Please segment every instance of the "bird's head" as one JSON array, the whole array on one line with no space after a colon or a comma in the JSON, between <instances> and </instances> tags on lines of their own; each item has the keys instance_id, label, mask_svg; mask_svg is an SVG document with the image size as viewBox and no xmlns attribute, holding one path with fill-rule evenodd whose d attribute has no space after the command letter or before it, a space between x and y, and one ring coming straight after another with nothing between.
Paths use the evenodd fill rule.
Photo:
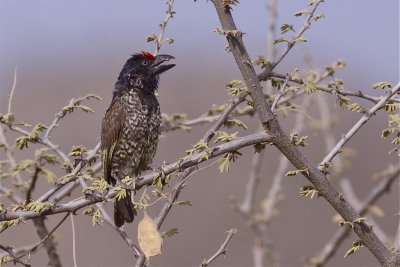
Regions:
<instances>
[{"instance_id":1,"label":"bird's head","mask_svg":"<svg viewBox=\"0 0 400 267\"><path fill-rule=\"evenodd\" d=\"M167 55L159 55L155 56L149 52L142 51L142 52L135 54L127 61L122 70L119 76L118 80L117 85L124 85L124 87L141 89L151 93L154 93L158 86L159 74L160 74L174 67L176 64L162 64L174 58L173 56Z\"/></svg>"}]
</instances>

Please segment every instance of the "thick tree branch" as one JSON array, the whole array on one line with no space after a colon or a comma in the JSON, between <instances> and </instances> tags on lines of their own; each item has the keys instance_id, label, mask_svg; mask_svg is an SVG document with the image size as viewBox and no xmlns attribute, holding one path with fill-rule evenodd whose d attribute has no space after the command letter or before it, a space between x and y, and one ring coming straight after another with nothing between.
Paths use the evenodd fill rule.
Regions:
<instances>
[{"instance_id":1,"label":"thick tree branch","mask_svg":"<svg viewBox=\"0 0 400 267\"><path fill-rule=\"evenodd\" d=\"M229 152L238 150L244 147L251 146L260 143L265 143L270 141L269 137L264 133L258 133L250 135L244 137L240 137L234 140L211 148L211 152L204 152L194 155L186 160L177 162L163 167L163 173L167 175L179 170L181 165L185 166L187 168L198 165L207 153L209 160ZM74 212L86 206L102 201L108 201L115 197L117 192L114 190L110 190L105 196L95 195L91 195L86 198L81 198L73 200L65 204L56 204L38 213L31 211L8 211L0 214L0 221L12 220L21 218L21 219L25 220L53 214L68 212ZM158 173L152 173L139 177L138 178L137 186L140 187L146 185L150 185L155 177L158 176Z\"/></svg>"},{"instance_id":2,"label":"thick tree branch","mask_svg":"<svg viewBox=\"0 0 400 267\"><path fill-rule=\"evenodd\" d=\"M224 1L212 0L215 6L224 32L228 41L230 49L241 72L246 85L250 89L250 93L253 100L255 109L266 132L270 133L274 144L289 160L298 170L304 170L302 173L314 186L319 192L338 212L346 221L353 222L360 216L348 203L331 184L326 178L324 174L305 157L290 140L283 131L271 110L262 96L261 87L257 76L245 48L240 34L232 34L239 32L235 25L230 11L230 7L225 5ZM371 228L364 222L354 225L354 230L366 246L383 266L389 266L393 265L392 254L378 238ZM397 85L395 89L399 90Z\"/></svg>"},{"instance_id":3,"label":"thick tree branch","mask_svg":"<svg viewBox=\"0 0 400 267\"><path fill-rule=\"evenodd\" d=\"M351 232L351 228L340 228L334 233L330 239L322 249L314 256L308 260L309 266L320 267L324 266L334 255L338 248ZM368 208L376 203L384 194L388 192L390 188L394 181L399 178L400 174L400 167L397 167L389 174L381 179L379 183L375 186L362 202L360 206L357 210L360 216L364 216L368 212Z\"/></svg>"}]
</instances>

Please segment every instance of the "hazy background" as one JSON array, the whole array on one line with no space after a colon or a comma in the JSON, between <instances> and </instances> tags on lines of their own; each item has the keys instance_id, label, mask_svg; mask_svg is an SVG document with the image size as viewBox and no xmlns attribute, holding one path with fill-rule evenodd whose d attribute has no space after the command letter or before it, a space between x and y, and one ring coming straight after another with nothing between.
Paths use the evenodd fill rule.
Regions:
<instances>
[{"instance_id":1,"label":"hazy background","mask_svg":"<svg viewBox=\"0 0 400 267\"><path fill-rule=\"evenodd\" d=\"M7 112L7 96L12 86L14 68L18 66L18 81L13 103L16 120L34 124L41 122L49 124L58 110L66 104L70 98L93 92L103 97L103 101L92 105L96 112L95 116L76 112L62 121L62 126L55 131L52 140L68 152L73 143L93 147L98 141L101 119L110 101L114 83L122 66L130 55L141 50L154 51L154 44L145 42L148 35L159 32L158 25L165 16L165 0L147 0L116 1L94 0L79 1L19 0L0 0L0 113ZM361 90L370 94L380 94L370 89L372 83L379 81L397 82L399 78L399 2L395 0L336 0L323 3L316 13L325 13L326 18L317 23L306 33L307 43L295 47L276 70L283 73L290 72L296 67L305 68L304 53L310 54L316 67L322 67L342 57L349 66L338 73L349 90ZM229 208L230 196L242 198L253 149L243 149L243 155L228 173L219 176L217 166L193 177L181 195L181 199L190 200L194 207L174 207L161 230L177 227L180 233L164 241L163 255L150 260L153 266L196 266L213 253L224 239L226 230L236 226L239 231L230 244L226 258L220 257L212 266L251 266L254 236L240 216ZM176 0L174 9L177 13L168 25L166 37L174 37L174 45L165 45L160 52L175 55L177 67L162 76L159 99L163 113L183 112L194 118L205 111L214 103L222 103L229 98L224 87L229 80L241 78L232 56L223 50L227 40L211 31L220 26L213 5L203 0L193 1ZM278 207L281 213L271 223L271 235L280 254L283 266L301 266L306 256L311 256L324 245L338 226L330 221L335 211L322 199L309 199L298 196L298 187L308 182L301 176L283 178L285 199ZM381 129L386 126L386 116L380 115L373 118L347 145L357 151L348 174L361 200L374 185L371 181L371 175L385 168L389 162L396 164L397 156L387 154L392 148L389 140L380 140ZM130 250L116 233L107 226L93 228L89 217L76 216L77 245L78 266L133 266L134 259ZM246 33L244 40L252 59L266 52L266 31L267 19L266 0L242 1L233 11L238 28ZM188 132L174 132L161 139L154 165L158 165L163 161L172 162L200 138L209 125L205 125ZM343 259L343 255L357 237L353 234L343 245L335 258L326 266L378 266L377 262L365 247L350 258ZM398 220L398 187L393 187L391 193L382 197L378 204L385 210L386 218L377 220L388 235L394 235ZM35 243L38 239L30 222L0 234L0 242L4 245L20 246ZM284 23L294 24L296 30L301 27L305 17L293 18L294 12L304 8L307 1L279 0L278 5L278 27ZM65 265L72 265L71 225L67 221L57 232L58 250ZM259 189L265 194L275 171L278 155L274 149L268 149L263 168L264 177ZM316 164L325 155L322 135L308 131L310 146L304 151ZM340 120L334 132L338 139L361 115L348 112L339 112ZM42 251L31 256L34 266L44 265L48 262L46 254ZM127 226L130 236L136 240L136 223ZM286 128L290 130L293 120L280 118ZM42 182L34 197L45 191L48 185ZM244 120L254 130L257 126L257 119ZM50 229L59 219L58 215L47 221ZM159 210L154 207L147 210L153 217ZM33 155L31 151L17 156L22 159ZM333 99L329 99L334 111L338 112Z\"/></svg>"}]
</instances>

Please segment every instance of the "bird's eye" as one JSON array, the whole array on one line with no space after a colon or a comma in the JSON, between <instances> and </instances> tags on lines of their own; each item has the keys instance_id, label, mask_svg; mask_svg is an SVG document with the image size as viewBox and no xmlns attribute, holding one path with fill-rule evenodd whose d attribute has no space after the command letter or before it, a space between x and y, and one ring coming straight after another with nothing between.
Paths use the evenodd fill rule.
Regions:
<instances>
[{"instance_id":1,"label":"bird's eye","mask_svg":"<svg viewBox=\"0 0 400 267\"><path fill-rule=\"evenodd\" d=\"M148 62L147 61L143 61L142 63L144 66L148 64Z\"/></svg>"}]
</instances>

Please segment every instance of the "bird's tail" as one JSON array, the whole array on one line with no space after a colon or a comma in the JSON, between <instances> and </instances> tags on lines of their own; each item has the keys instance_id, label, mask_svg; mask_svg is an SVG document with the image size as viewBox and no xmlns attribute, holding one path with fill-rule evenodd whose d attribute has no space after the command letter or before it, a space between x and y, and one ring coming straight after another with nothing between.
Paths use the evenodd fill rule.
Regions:
<instances>
[{"instance_id":1,"label":"bird's tail","mask_svg":"<svg viewBox=\"0 0 400 267\"><path fill-rule=\"evenodd\" d=\"M136 214L136 210L134 209L133 204L131 200L131 193L128 189L127 191L127 195L122 199L116 201L114 205L114 222L117 227L121 227L125 222L130 223L132 222Z\"/></svg>"}]
</instances>

